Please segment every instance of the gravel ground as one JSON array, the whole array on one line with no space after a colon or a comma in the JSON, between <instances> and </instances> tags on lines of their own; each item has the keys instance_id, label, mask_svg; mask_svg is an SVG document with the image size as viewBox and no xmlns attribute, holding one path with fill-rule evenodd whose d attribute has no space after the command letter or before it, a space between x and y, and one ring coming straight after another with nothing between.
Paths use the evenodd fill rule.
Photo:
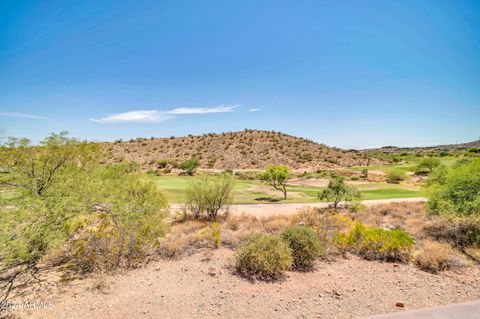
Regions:
<instances>
[{"instance_id":1,"label":"gravel ground","mask_svg":"<svg viewBox=\"0 0 480 319\"><path fill-rule=\"evenodd\" d=\"M24 296L17 300L42 300L52 302L53 308L29 310L15 310L13 314L23 318L280 318L359 318L374 314L425 308L480 299L480 267L470 267L435 275L420 270L411 265L385 263L364 260L351 256L347 259L340 258L333 262L319 262L313 272L289 272L284 280L277 282L250 282L235 275L231 268L233 261L233 251L223 248L217 250L210 256L201 252L178 260L167 260L153 261L141 268L99 279L91 278L71 282L64 286L58 286L48 292L39 291L37 296Z\"/></svg>"}]
</instances>

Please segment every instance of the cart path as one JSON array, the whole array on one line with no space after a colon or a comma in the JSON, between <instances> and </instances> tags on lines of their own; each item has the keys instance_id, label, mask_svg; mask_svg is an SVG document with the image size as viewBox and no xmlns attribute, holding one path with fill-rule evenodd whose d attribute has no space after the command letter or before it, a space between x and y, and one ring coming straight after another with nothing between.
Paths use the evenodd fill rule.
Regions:
<instances>
[{"instance_id":1,"label":"cart path","mask_svg":"<svg viewBox=\"0 0 480 319\"><path fill-rule=\"evenodd\" d=\"M318 203L286 203L278 204L280 203L264 204L241 204L231 205L229 208L229 212L235 214L248 214L260 217L267 217L277 215L286 215L295 214L297 210L305 207L326 208L333 204L330 202L320 202ZM407 203L416 202L425 202L428 200L422 196L417 198L401 198L391 199L369 200L362 201L362 204L369 206L370 205L409 202ZM172 210L177 211L182 209L182 205L178 204L169 206Z\"/></svg>"}]
</instances>

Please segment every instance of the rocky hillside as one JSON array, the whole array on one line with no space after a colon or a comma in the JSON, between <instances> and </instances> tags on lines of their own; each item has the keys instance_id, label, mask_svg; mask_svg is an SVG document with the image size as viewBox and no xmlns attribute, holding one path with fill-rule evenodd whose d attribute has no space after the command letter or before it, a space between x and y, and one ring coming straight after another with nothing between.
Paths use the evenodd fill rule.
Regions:
<instances>
[{"instance_id":1,"label":"rocky hillside","mask_svg":"<svg viewBox=\"0 0 480 319\"><path fill-rule=\"evenodd\" d=\"M385 146L380 148L368 149L362 150L362 152L380 152L388 154L389 153L393 154L403 152L418 153L422 153L434 151L461 151L468 150L472 148L480 148L480 140L470 142L455 144L449 144L432 146L422 147L405 147L389 146Z\"/></svg>"},{"instance_id":2,"label":"rocky hillside","mask_svg":"<svg viewBox=\"0 0 480 319\"><path fill-rule=\"evenodd\" d=\"M127 141L118 141L111 143L104 143L104 146L109 153L108 162L114 162L125 160L139 162L146 168L156 168L160 160L166 160L178 162L195 157L200 161L202 168L219 169L263 169L267 164L286 165L293 169L301 169L312 170L322 168L335 168L362 165L366 163L365 155L352 151L348 151L316 143L310 140L272 131L245 130L238 132L232 132L217 134L211 133L198 136L193 136L162 138L139 139ZM372 159L370 165L380 160Z\"/></svg>"}]
</instances>

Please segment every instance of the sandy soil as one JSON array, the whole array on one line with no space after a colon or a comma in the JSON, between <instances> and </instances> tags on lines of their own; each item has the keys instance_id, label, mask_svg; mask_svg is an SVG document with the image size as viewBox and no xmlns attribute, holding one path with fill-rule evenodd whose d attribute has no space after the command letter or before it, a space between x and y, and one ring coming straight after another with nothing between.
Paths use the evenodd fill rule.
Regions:
<instances>
[{"instance_id":1,"label":"sandy soil","mask_svg":"<svg viewBox=\"0 0 480 319\"><path fill-rule=\"evenodd\" d=\"M271 318L359 318L373 314L408 310L468 301L480 298L480 269L471 267L435 275L419 270L413 266L362 260L352 256L348 259L341 258L333 262L319 262L313 272L290 272L283 281L271 283L261 282L250 282L232 273L233 251L223 248L215 251L210 259L205 259L205 255L201 252L179 260L167 261L154 261L144 267L106 278L102 281L91 279L74 281L65 286L56 287L49 293L40 293L40 299L54 303L52 309L14 310L15 314L23 318ZM396 303L404 303L404 308L397 307Z\"/></svg>"}]
</instances>

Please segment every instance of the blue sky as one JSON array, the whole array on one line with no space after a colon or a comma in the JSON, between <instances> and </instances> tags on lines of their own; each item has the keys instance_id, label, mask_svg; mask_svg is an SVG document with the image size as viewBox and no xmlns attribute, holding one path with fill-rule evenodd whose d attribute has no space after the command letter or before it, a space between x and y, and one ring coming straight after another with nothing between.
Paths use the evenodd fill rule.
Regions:
<instances>
[{"instance_id":1,"label":"blue sky","mask_svg":"<svg viewBox=\"0 0 480 319\"><path fill-rule=\"evenodd\" d=\"M68 130L72 136L94 140L114 140L120 138L181 135L239 130L246 128L274 130L305 137L330 145L359 148L386 145L427 145L471 141L480 137L480 1L407 0L403 1L281 1L228 1L125 1L61 0L55 1L1 0L0 5L0 125L4 136L26 136L36 141L53 131Z\"/></svg>"}]
</instances>

